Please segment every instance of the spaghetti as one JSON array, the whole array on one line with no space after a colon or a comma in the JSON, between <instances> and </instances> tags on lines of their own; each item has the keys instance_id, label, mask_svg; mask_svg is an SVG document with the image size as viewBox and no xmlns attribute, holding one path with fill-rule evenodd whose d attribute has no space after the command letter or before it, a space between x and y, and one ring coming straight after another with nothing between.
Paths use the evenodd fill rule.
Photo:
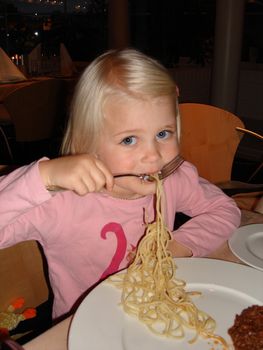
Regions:
<instances>
[{"instance_id":1,"label":"spaghetti","mask_svg":"<svg viewBox=\"0 0 263 350\"><path fill-rule=\"evenodd\" d=\"M194 343L199 336L205 338L212 339L223 346L223 349L228 349L226 341L221 337L214 334L216 323L208 314L203 311L199 310L191 300L192 295L201 294L196 292L188 292L185 290L186 284L184 281L175 278L176 266L172 257L168 249L168 243L172 238L171 233L166 227L162 216L161 205L162 183L156 175L155 179L157 183L156 198L156 221L147 225L146 234L139 243L135 259L131 265L127 268L126 272L115 275L111 280L117 287L122 288L122 292L121 303L125 311L129 314L135 316L141 321L153 332L157 334L178 339L185 338L185 329L189 329L195 331L195 335L188 343Z\"/></svg>"}]
</instances>

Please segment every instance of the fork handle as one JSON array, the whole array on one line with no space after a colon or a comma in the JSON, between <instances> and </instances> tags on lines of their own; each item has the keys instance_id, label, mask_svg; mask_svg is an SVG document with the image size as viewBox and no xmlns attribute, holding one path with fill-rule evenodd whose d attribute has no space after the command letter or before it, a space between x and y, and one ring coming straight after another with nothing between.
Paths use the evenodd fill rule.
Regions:
<instances>
[{"instance_id":1,"label":"fork handle","mask_svg":"<svg viewBox=\"0 0 263 350\"><path fill-rule=\"evenodd\" d=\"M142 176L143 175L135 174L128 173L126 174L119 174L113 175L114 178L127 177L127 176L130 177L136 177L141 178Z\"/></svg>"}]
</instances>

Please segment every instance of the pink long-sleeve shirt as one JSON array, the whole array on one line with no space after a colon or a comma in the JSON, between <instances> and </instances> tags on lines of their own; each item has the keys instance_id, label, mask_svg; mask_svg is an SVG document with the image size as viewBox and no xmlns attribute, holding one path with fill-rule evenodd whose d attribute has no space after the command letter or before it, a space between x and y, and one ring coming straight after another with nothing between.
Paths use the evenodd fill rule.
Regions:
<instances>
[{"instance_id":1,"label":"pink long-sleeve shirt","mask_svg":"<svg viewBox=\"0 0 263 350\"><path fill-rule=\"evenodd\" d=\"M104 193L90 193L84 196L79 196L71 191L58 192L54 195L45 188L41 179L38 167L38 162L20 168L0 180L0 247L4 248L26 240L36 240L42 245L48 262L50 282L54 293L54 301L53 314L54 318L69 312L73 305L84 292L106 276L127 266L130 254L134 251L139 240L145 232L145 216L149 222L154 220L154 205L153 196L149 195L135 200L125 200L112 197ZM192 250L194 256L203 256L214 250L226 240L240 223L240 213L233 200L223 194L217 187L198 177L196 170L190 163L185 162L178 170L164 181L164 185L166 204L164 213L167 226L172 231L176 212L182 212L193 218L173 232L175 239Z\"/></svg>"}]
</instances>

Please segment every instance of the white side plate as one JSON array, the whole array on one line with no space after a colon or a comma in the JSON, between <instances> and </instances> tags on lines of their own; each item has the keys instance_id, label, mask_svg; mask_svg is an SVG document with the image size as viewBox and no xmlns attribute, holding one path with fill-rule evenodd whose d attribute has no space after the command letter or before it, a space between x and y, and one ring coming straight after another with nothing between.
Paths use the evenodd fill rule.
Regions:
<instances>
[{"instance_id":1,"label":"white side plate","mask_svg":"<svg viewBox=\"0 0 263 350\"><path fill-rule=\"evenodd\" d=\"M241 260L247 264L258 269L263 270L263 224L253 224L251 225L243 226L237 229L233 235L229 240L229 246L232 252Z\"/></svg>"}]
</instances>

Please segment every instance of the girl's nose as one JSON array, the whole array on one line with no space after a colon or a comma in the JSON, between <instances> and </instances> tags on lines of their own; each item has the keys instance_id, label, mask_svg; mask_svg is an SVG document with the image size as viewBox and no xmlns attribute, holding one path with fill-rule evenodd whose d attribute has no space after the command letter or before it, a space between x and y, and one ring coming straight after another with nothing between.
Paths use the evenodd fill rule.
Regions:
<instances>
[{"instance_id":1,"label":"girl's nose","mask_svg":"<svg viewBox=\"0 0 263 350\"><path fill-rule=\"evenodd\" d=\"M158 161L160 158L160 153L159 149L158 144L152 143L150 144L145 146L144 150L143 151L143 157L144 161L151 162L153 163L154 162Z\"/></svg>"}]
</instances>

